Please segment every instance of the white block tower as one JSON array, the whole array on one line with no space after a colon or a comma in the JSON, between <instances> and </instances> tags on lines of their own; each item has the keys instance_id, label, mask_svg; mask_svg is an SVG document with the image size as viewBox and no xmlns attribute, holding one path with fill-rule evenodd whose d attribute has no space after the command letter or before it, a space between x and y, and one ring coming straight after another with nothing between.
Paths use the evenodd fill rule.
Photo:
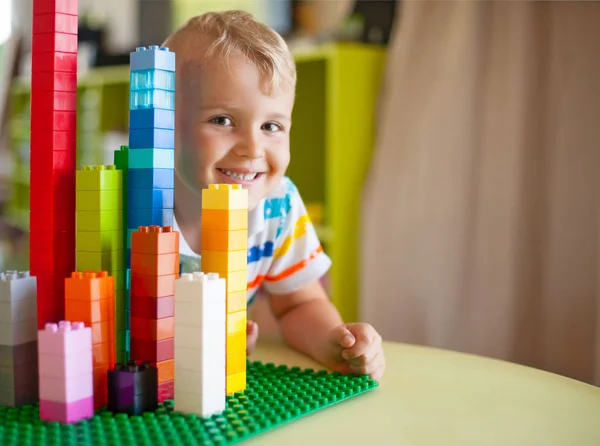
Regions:
<instances>
[{"instance_id":1,"label":"white block tower","mask_svg":"<svg viewBox=\"0 0 600 446\"><path fill-rule=\"evenodd\" d=\"M226 281L215 273L184 273L175 282L175 306L174 313L175 339L174 343L175 359L174 399L176 411L195 414L202 417L206 417L223 412L226 404Z\"/></svg>"}]
</instances>

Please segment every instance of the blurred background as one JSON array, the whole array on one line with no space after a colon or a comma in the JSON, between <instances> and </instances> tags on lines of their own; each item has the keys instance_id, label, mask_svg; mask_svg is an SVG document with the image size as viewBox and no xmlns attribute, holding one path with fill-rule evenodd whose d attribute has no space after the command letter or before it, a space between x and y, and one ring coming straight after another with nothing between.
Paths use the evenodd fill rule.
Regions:
<instances>
[{"instance_id":1,"label":"blurred background","mask_svg":"<svg viewBox=\"0 0 600 446\"><path fill-rule=\"evenodd\" d=\"M282 33L296 56L299 79L292 137L292 162L288 173L300 189L333 266L324 282L345 319L370 321L387 340L402 341L484 355L537 367L594 384L600 384L600 276L598 219L600 151L600 9L599 2L466 2L315 0L79 0L78 130L77 165L112 163L112 152L128 142L129 52L138 46L160 44L170 32L193 16L210 10L244 9ZM0 0L0 111L0 269L28 269L29 149L29 107L32 0ZM264 333L275 329L260 299L252 310Z\"/></svg>"}]
</instances>

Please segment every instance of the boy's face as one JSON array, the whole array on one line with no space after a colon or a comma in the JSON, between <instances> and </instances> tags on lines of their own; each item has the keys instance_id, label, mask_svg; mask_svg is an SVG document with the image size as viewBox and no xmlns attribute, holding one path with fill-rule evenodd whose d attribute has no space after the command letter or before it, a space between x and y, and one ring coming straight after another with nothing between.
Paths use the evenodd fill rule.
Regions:
<instances>
[{"instance_id":1,"label":"boy's face","mask_svg":"<svg viewBox=\"0 0 600 446\"><path fill-rule=\"evenodd\" d=\"M198 194L211 183L241 184L249 192L249 210L254 209L261 199L273 191L286 171L290 158L289 135L294 98L293 87L285 85L273 89L270 96L258 69L240 56L232 55L227 64L214 58L201 67L187 67L178 78L176 122L177 143L175 171L186 186Z\"/></svg>"}]
</instances>

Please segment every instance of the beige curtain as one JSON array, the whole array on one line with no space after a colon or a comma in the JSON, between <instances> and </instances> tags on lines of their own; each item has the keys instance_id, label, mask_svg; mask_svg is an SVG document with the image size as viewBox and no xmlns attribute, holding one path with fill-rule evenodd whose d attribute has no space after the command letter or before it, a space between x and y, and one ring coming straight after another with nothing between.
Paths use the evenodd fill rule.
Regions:
<instances>
[{"instance_id":1,"label":"beige curtain","mask_svg":"<svg viewBox=\"0 0 600 446\"><path fill-rule=\"evenodd\" d=\"M389 54L389 60L381 100L376 150L363 196L361 313L390 340L429 345L495 357L533 366L600 385L599 211L600 189L600 2L426 2L412 1L403 3Z\"/></svg>"}]
</instances>

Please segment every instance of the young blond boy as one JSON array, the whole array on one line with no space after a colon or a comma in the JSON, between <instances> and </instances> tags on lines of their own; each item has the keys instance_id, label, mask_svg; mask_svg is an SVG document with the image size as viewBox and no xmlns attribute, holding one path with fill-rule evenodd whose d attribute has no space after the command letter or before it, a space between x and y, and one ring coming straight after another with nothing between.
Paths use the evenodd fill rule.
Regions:
<instances>
[{"instance_id":1,"label":"young blond boy","mask_svg":"<svg viewBox=\"0 0 600 446\"><path fill-rule=\"evenodd\" d=\"M201 190L211 183L242 184L249 194L248 298L251 303L259 288L269 296L270 306L279 324L282 335L289 345L331 369L345 373L365 373L378 380L384 374L385 363L381 337L370 324L362 323L344 323L335 307L331 304L319 280L329 268L331 261L323 251L297 189L285 174L290 158L290 132L296 80L295 63L285 42L275 31L255 21L251 15L238 11L208 13L191 19L163 43L177 54L177 73L174 225L181 235L181 256L185 269L198 269L200 248ZM248 352L252 351L258 336L257 324L248 322Z\"/></svg>"}]
</instances>

